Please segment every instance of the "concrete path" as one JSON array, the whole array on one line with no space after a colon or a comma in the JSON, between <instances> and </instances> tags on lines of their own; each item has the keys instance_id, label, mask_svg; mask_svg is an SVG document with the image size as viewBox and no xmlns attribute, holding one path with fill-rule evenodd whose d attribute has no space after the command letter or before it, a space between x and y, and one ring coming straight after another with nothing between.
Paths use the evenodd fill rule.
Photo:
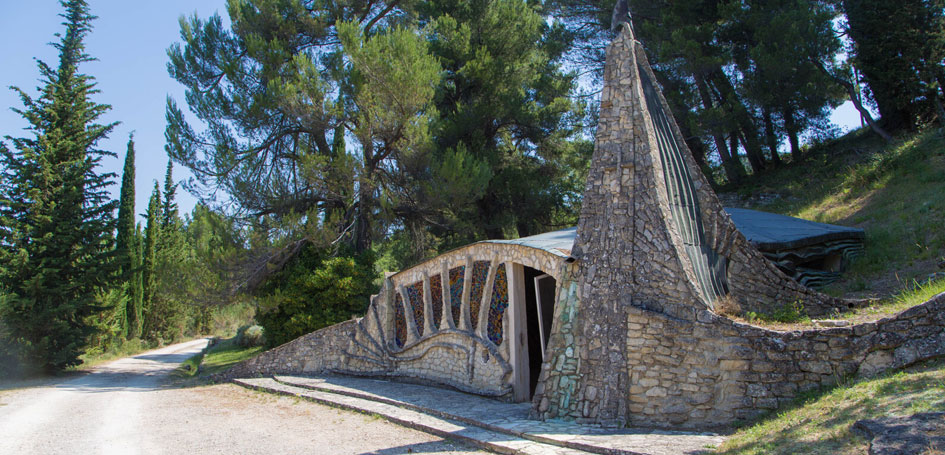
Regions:
<instances>
[{"instance_id":1,"label":"concrete path","mask_svg":"<svg viewBox=\"0 0 945 455\"><path fill-rule=\"evenodd\" d=\"M251 454L318 454L485 453L470 446L398 426L373 417L343 411L296 399L256 393L230 384L188 388L174 388L165 385L168 374L184 360L202 350L208 340L195 340L119 360L96 368L89 374L73 379L36 387L0 391L0 454L209 454L228 453Z\"/></svg>"},{"instance_id":2,"label":"concrete path","mask_svg":"<svg viewBox=\"0 0 945 455\"><path fill-rule=\"evenodd\" d=\"M303 398L348 409L382 416L394 422L433 433L466 440L487 449L503 453L530 454L564 454L583 453L651 455L706 454L725 440L718 434L624 429L608 429L562 421L541 422L527 419L529 404L511 404L446 389L347 376L328 376L311 378L278 376L273 378L237 379L236 383L250 388Z\"/></svg>"}]
</instances>

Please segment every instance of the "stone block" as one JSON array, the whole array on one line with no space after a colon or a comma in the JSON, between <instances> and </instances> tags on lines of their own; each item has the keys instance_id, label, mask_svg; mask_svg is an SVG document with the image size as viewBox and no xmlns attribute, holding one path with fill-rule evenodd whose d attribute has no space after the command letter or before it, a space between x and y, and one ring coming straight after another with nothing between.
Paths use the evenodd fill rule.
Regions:
<instances>
[{"instance_id":1,"label":"stone block","mask_svg":"<svg viewBox=\"0 0 945 455\"><path fill-rule=\"evenodd\" d=\"M666 397L668 393L666 388L660 387L652 387L644 394L648 397Z\"/></svg>"}]
</instances>

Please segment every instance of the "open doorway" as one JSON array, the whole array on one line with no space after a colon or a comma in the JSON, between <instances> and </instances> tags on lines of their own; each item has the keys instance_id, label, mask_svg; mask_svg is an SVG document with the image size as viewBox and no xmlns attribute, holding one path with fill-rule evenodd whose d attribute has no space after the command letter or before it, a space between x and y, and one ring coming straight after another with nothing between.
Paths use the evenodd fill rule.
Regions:
<instances>
[{"instance_id":1,"label":"open doorway","mask_svg":"<svg viewBox=\"0 0 945 455\"><path fill-rule=\"evenodd\" d=\"M528 348L529 390L529 397L533 396L538 382L542 364L550 335L553 317L556 280L552 277L539 270L524 266L524 288L527 342Z\"/></svg>"}]
</instances>

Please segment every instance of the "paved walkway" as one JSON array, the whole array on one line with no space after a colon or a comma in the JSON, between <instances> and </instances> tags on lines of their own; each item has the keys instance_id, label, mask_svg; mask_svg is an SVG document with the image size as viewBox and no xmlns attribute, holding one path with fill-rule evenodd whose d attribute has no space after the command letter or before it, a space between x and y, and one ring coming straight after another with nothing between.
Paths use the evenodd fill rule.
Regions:
<instances>
[{"instance_id":1,"label":"paved walkway","mask_svg":"<svg viewBox=\"0 0 945 455\"><path fill-rule=\"evenodd\" d=\"M236 383L247 387L300 397L353 410L381 415L394 422L440 435L464 440L501 453L544 454L572 454L585 453L649 455L708 454L725 439L716 434L630 429L608 429L562 421L537 421L527 419L529 403L511 404L447 389L348 376L298 377L278 376L274 378L240 379Z\"/></svg>"}]
</instances>

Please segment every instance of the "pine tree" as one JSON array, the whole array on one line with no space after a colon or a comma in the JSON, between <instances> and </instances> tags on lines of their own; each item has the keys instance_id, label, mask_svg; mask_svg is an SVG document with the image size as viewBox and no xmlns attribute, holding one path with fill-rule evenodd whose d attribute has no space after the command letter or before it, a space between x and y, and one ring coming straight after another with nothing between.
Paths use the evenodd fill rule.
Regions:
<instances>
[{"instance_id":1,"label":"pine tree","mask_svg":"<svg viewBox=\"0 0 945 455\"><path fill-rule=\"evenodd\" d=\"M91 30L92 17L84 0L63 1L66 32L53 45L59 52L59 65L55 69L39 61L42 85L38 99L15 87L25 107L13 110L27 120L32 137L12 138L13 150L0 147L0 230L0 285L9 295L0 315L26 362L52 372L77 364L95 330L89 318L102 309L96 302L96 294L110 285L115 270L113 233L116 225L113 213L118 203L109 199L107 189L114 174L97 172L101 158L115 155L95 147L116 125L95 123L111 106L93 103L90 97L97 92L93 77L77 72L79 64L93 60L84 51L83 39Z\"/></svg>"},{"instance_id":2,"label":"pine tree","mask_svg":"<svg viewBox=\"0 0 945 455\"><path fill-rule=\"evenodd\" d=\"M155 289L156 276L155 272L157 251L159 247L159 241L161 233L160 223L162 218L161 201L161 194L157 183L155 181L146 214L147 218L147 224L145 230L144 247L142 259L142 304L144 311L144 335L151 338L155 327L155 323L152 306Z\"/></svg>"},{"instance_id":3,"label":"pine tree","mask_svg":"<svg viewBox=\"0 0 945 455\"><path fill-rule=\"evenodd\" d=\"M942 58L942 38L945 6L941 0L905 0L894 2L882 0L843 0L842 4L847 16L849 28L849 36L854 43L854 62L869 87L869 95L874 100L886 127L891 130L914 129L921 123L921 119L937 109L941 109L942 95L938 88L945 80L945 73Z\"/></svg>"}]
</instances>

